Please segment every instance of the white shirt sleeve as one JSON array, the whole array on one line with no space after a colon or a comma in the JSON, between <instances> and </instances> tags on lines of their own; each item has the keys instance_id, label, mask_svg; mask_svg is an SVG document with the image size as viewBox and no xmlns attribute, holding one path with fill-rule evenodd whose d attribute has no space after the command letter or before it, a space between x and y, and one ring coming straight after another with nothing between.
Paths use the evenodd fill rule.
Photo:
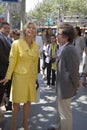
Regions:
<instances>
[{"instance_id":1,"label":"white shirt sleeve","mask_svg":"<svg viewBox=\"0 0 87 130\"><path fill-rule=\"evenodd\" d=\"M36 36L35 42L39 45L39 49L40 55L43 51L43 44L42 37L40 36Z\"/></svg>"}]
</instances>

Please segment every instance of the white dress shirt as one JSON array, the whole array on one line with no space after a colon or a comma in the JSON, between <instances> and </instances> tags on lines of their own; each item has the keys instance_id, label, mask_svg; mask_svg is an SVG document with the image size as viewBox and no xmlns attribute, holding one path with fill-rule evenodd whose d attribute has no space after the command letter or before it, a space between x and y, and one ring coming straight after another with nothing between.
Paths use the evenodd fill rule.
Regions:
<instances>
[{"instance_id":1,"label":"white dress shirt","mask_svg":"<svg viewBox=\"0 0 87 130\"><path fill-rule=\"evenodd\" d=\"M61 54L64 48L68 43L66 43L61 46L60 44L58 49L57 52L57 56L59 57Z\"/></svg>"},{"instance_id":2,"label":"white dress shirt","mask_svg":"<svg viewBox=\"0 0 87 130\"><path fill-rule=\"evenodd\" d=\"M43 53L43 44L42 37L40 36L36 36L35 41L39 46L39 51L40 55L39 56Z\"/></svg>"},{"instance_id":3,"label":"white dress shirt","mask_svg":"<svg viewBox=\"0 0 87 130\"><path fill-rule=\"evenodd\" d=\"M51 45L49 43L46 47L45 51L46 59L45 57L45 62L48 63L50 62L51 50Z\"/></svg>"}]
</instances>

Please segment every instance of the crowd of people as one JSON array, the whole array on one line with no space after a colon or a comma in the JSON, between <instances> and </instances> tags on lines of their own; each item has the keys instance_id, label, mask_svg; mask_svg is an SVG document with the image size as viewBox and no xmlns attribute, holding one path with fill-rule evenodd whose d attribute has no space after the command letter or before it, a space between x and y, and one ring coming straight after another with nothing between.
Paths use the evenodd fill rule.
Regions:
<instances>
[{"instance_id":1,"label":"crowd of people","mask_svg":"<svg viewBox=\"0 0 87 130\"><path fill-rule=\"evenodd\" d=\"M11 130L16 130L16 121L18 113L20 109L20 103L23 103L23 113L22 126L23 126L25 130L30 130L28 127L28 116L30 112L31 103L36 102L37 98L37 89L41 86L38 82L38 74L41 73L42 75L43 80L46 80L46 87L48 88L52 88L56 90L57 102L57 110L59 114L60 122L58 122L59 126L58 130L72 130L72 114L70 106L71 102L71 98L76 95L77 90L82 86L82 82L85 86L86 81L87 71L87 34L86 30L83 37L81 34L81 30L80 27L74 27L71 25L66 23L62 23L59 25L58 32L57 34L53 33L53 32L52 28L42 29L41 35L38 35L37 28L35 24L35 23L29 21L29 22L24 25L23 32L19 31L21 30L15 29L11 30L11 26L8 22L4 22L0 23L0 106L4 100L5 109L7 110L5 111L12 110L12 119ZM85 60L83 66L83 73L82 71L83 79L81 83L80 79L80 75L79 71L80 65L83 61L82 56L83 56L83 52L85 52ZM40 60L42 57L43 63L41 67L40 63ZM47 128L50 130L56 130L56 128Z\"/></svg>"}]
</instances>

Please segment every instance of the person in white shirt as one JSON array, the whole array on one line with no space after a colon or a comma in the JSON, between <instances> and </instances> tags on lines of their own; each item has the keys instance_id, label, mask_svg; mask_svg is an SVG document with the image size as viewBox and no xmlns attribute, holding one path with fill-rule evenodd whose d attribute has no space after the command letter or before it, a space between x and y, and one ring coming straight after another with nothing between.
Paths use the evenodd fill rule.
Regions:
<instances>
[{"instance_id":1,"label":"person in white shirt","mask_svg":"<svg viewBox=\"0 0 87 130\"><path fill-rule=\"evenodd\" d=\"M42 55L43 51L43 44L42 37L37 35L35 31L35 39L34 39L37 44L38 44L39 48L39 53L38 66L38 75L40 72L40 67L41 69L40 64L40 59ZM37 83L37 88L39 88L39 83L37 78L36 85Z\"/></svg>"},{"instance_id":2,"label":"person in white shirt","mask_svg":"<svg viewBox=\"0 0 87 130\"><path fill-rule=\"evenodd\" d=\"M79 58L80 62L82 60L82 56L85 46L85 41L83 36L81 36L81 31L80 27L76 26L75 29L75 47L77 50L77 51Z\"/></svg>"},{"instance_id":3,"label":"person in white shirt","mask_svg":"<svg viewBox=\"0 0 87 130\"><path fill-rule=\"evenodd\" d=\"M45 52L44 51L46 58L45 59L47 70L47 87L49 88L50 87L50 83L51 73L51 43L48 43L46 47Z\"/></svg>"},{"instance_id":4,"label":"person in white shirt","mask_svg":"<svg viewBox=\"0 0 87 130\"><path fill-rule=\"evenodd\" d=\"M80 68L83 68L83 62L84 62L83 58L83 54L85 47L85 42L84 38L81 34L81 30L80 27L77 26L73 29L75 30L75 35L74 44L78 54L79 58L79 64L80 62L79 67L79 72L81 77L83 73L83 69Z\"/></svg>"},{"instance_id":5,"label":"person in white shirt","mask_svg":"<svg viewBox=\"0 0 87 130\"><path fill-rule=\"evenodd\" d=\"M35 41L39 46L39 53L40 53L39 57L41 57L43 52L43 41L41 36L36 35L35 40Z\"/></svg>"}]
</instances>

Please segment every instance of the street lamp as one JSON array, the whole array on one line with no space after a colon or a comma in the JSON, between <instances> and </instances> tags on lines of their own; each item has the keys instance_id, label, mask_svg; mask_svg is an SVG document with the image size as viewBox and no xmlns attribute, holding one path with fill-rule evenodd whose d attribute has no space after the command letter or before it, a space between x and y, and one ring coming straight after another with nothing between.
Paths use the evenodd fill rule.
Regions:
<instances>
[{"instance_id":1,"label":"street lamp","mask_svg":"<svg viewBox=\"0 0 87 130\"><path fill-rule=\"evenodd\" d=\"M59 0L59 4L57 5L58 13L58 25L59 25L61 21L62 23L62 16L61 12L62 12L63 7L62 3L63 5L62 0Z\"/></svg>"}]
</instances>

